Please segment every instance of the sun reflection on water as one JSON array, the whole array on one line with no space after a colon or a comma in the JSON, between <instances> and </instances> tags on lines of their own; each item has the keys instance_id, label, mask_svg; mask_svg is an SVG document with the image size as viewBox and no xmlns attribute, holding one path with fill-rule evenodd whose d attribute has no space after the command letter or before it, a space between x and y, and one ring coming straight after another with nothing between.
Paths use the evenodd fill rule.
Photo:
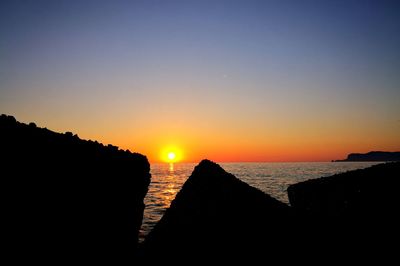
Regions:
<instances>
[{"instance_id":1,"label":"sun reflection on water","mask_svg":"<svg viewBox=\"0 0 400 266\"><path fill-rule=\"evenodd\" d=\"M143 240L144 235L151 229L164 213L171 203L194 168L195 164L177 163L169 162L171 163L153 164L151 171L152 176L151 185L149 186L149 190L145 199L145 204L146 206L144 212L143 224L140 233L140 240Z\"/></svg>"}]
</instances>

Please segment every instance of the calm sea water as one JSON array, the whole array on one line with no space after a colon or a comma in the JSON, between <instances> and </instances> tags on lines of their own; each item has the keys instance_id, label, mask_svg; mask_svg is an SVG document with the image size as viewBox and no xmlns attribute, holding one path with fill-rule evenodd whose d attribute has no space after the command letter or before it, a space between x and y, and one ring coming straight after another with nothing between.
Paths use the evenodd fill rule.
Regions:
<instances>
[{"instance_id":1,"label":"calm sea water","mask_svg":"<svg viewBox=\"0 0 400 266\"><path fill-rule=\"evenodd\" d=\"M378 163L372 162L318 162L312 163L309 162L305 163L221 163L220 165L226 170L245 182L269 194L282 202L288 203L288 199L286 190L289 185L310 179L318 178L324 176L329 176L338 173L356 169L365 168ZM181 163L169 164L165 163L163 164L152 164L151 167L152 180L145 201L146 208L145 208L142 228L140 234L140 239L143 240L143 238L154 226L160 219L183 184L191 174L194 168L198 164L190 163Z\"/></svg>"}]
</instances>

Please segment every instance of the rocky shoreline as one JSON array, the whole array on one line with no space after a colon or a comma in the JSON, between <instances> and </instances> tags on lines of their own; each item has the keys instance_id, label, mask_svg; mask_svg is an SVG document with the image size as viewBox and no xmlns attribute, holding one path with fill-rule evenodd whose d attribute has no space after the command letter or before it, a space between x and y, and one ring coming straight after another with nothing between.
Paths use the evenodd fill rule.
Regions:
<instances>
[{"instance_id":1,"label":"rocky shoreline","mask_svg":"<svg viewBox=\"0 0 400 266\"><path fill-rule=\"evenodd\" d=\"M330 258L343 258L348 255L365 258L383 248L386 256L392 254L390 243L398 238L398 180L400 176L400 162L385 163L363 169L311 180L292 185L287 189L290 205L281 202L240 180L212 161L204 160L198 164L162 218L142 243L138 246L138 233L142 222L144 206L143 199L147 192L150 181L150 164L145 156L121 150L111 145L106 146L95 141L85 141L69 132L62 134L38 127L32 123L28 125L16 121L13 116L0 115L0 137L3 187L5 200L2 208L3 220L3 239L7 245L6 252L18 261L115 263L165 261L173 255L174 261L184 261L188 258L201 261L249 259L266 261L309 261L316 258L316 254Z\"/></svg>"}]
</instances>

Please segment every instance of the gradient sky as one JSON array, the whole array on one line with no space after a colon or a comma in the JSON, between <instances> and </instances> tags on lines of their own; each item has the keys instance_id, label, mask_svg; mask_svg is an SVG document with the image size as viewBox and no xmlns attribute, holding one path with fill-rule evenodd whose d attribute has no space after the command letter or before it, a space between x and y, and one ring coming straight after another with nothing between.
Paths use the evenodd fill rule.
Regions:
<instances>
[{"instance_id":1,"label":"gradient sky","mask_svg":"<svg viewBox=\"0 0 400 266\"><path fill-rule=\"evenodd\" d=\"M203 158L219 161L321 161L343 158L350 152L366 152L372 150L400 151L400 6L399 1L191 1L40 1L2 1L0 3L0 113L10 114L24 122L34 121L39 125L59 132L72 131L85 139L94 139L147 155L151 162L159 161L161 152L168 147L175 147L182 152L183 160L196 162Z\"/></svg>"}]
</instances>

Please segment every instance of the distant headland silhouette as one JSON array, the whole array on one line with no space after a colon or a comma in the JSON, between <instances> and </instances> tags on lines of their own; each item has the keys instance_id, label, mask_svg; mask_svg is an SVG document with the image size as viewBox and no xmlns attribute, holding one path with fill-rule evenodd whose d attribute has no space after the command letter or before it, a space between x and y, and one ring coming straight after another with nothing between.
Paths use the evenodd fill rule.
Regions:
<instances>
[{"instance_id":1,"label":"distant headland silhouette","mask_svg":"<svg viewBox=\"0 0 400 266\"><path fill-rule=\"evenodd\" d=\"M333 162L368 162L366 161L373 162L383 162L396 161L400 161L400 152L396 152L376 151L370 151L372 152L364 153L365 154L359 153L352 153L348 155L346 159L340 160L333 160Z\"/></svg>"}]
</instances>

